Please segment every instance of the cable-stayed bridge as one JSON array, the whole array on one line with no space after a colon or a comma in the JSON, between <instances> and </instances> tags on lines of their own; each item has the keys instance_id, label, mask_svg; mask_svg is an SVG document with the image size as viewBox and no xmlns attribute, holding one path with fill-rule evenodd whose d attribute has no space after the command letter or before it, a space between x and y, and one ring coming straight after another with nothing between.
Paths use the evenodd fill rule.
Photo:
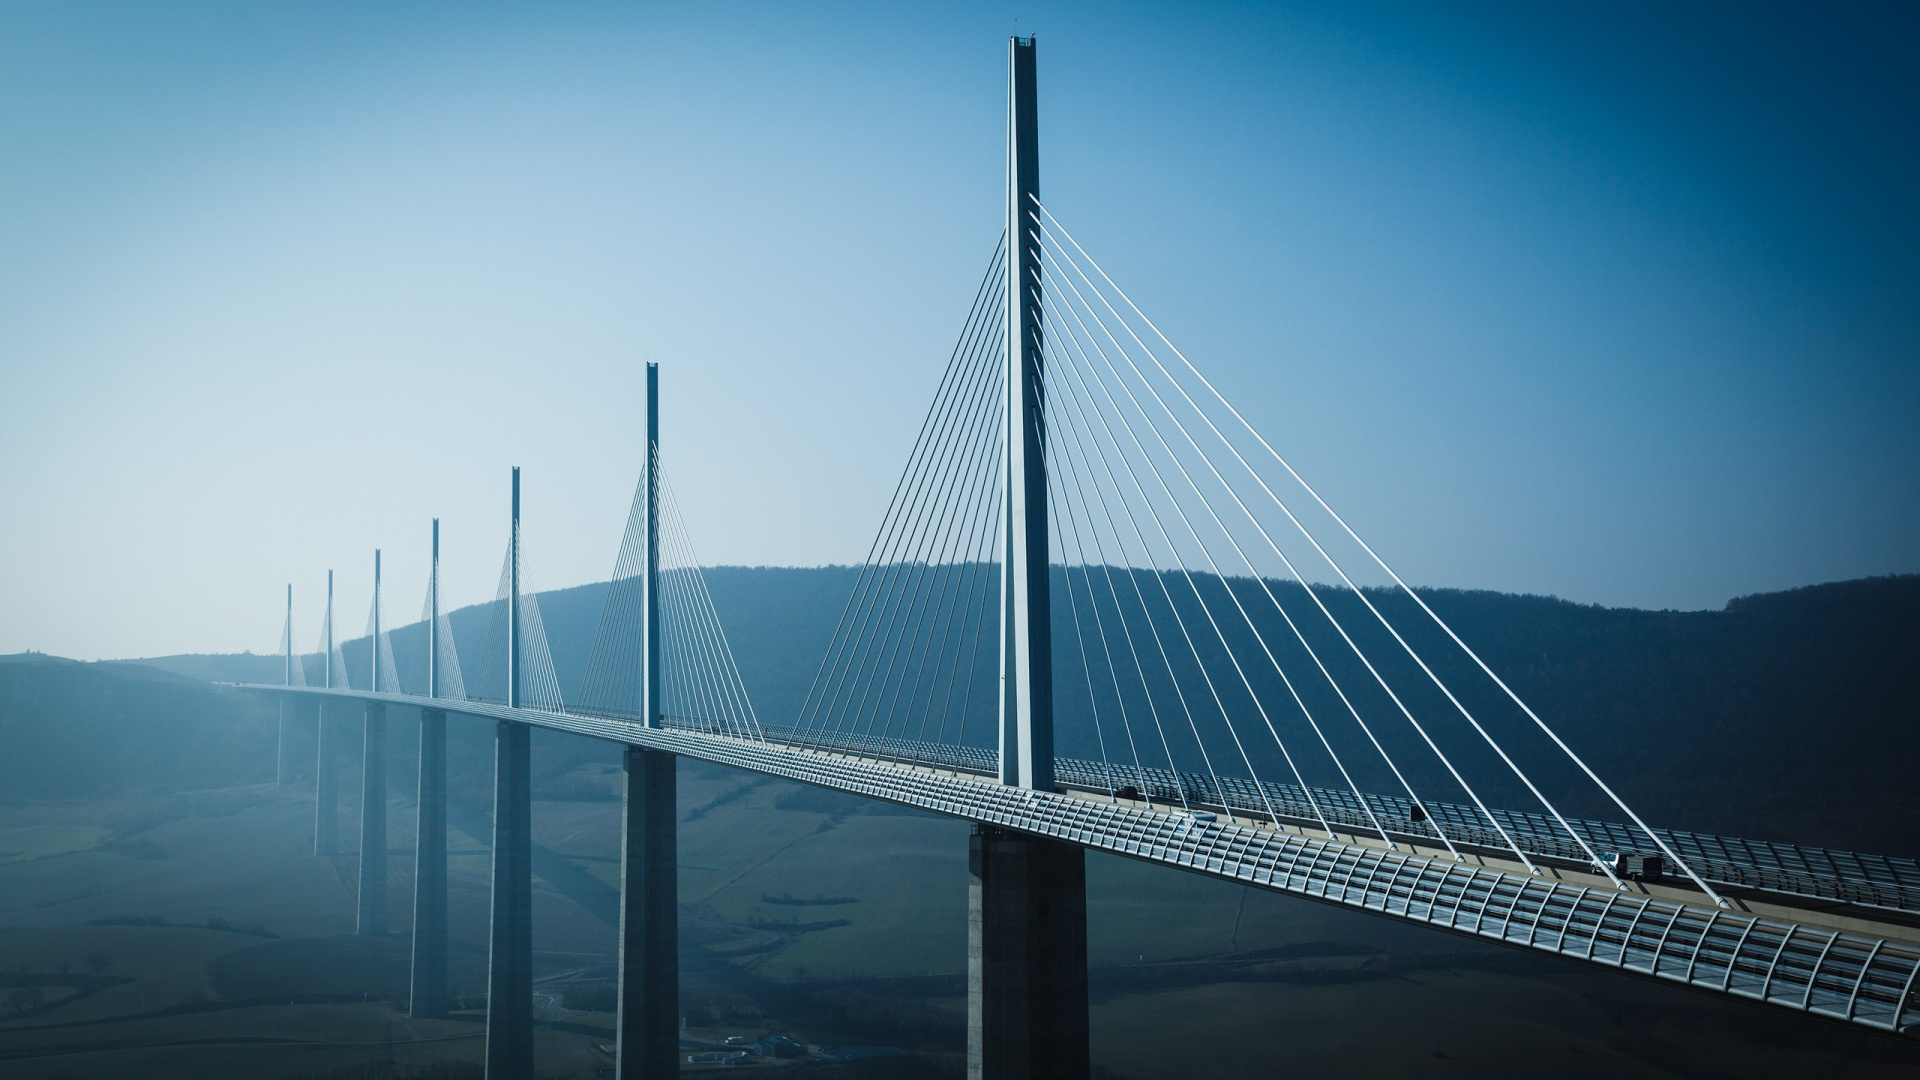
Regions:
<instances>
[{"instance_id":1,"label":"cable-stayed bridge","mask_svg":"<svg viewBox=\"0 0 1920 1080\"><path fill-rule=\"evenodd\" d=\"M438 592L438 523L422 624L398 651L381 600L378 554L365 655L348 665L328 598L317 664L296 657L289 590L282 684L251 687L290 702L317 699L322 718L315 851L337 852L338 783L327 764L327 732L352 708L365 710L360 929L386 930L384 724L389 706L421 710L412 1011L446 1012L445 735L448 713L497 725L487 1061L489 1077L533 1075L529 730L536 726L618 742L627 748L619 937L618 1076L678 1074L674 760L683 755L971 820L969 1063L974 1076L1087 1076L1085 850L1104 851L1902 1036L1920 1034L1920 864L1900 859L1688 832L1647 822L1340 515L1142 311L1039 197L1034 42L1009 43L1008 213L918 436L806 697L794 716L762 716L753 705L661 461L657 368L647 368L647 454L591 651L564 686L533 593L523 588L518 469L513 472L506 556L484 643L463 656Z\"/></svg>"}]
</instances>

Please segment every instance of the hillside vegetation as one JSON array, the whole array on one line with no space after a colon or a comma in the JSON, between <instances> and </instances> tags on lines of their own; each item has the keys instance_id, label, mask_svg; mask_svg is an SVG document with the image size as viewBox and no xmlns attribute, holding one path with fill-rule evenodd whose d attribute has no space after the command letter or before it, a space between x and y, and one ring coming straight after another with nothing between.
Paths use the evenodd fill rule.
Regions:
<instances>
[{"instance_id":1,"label":"hillside vegetation","mask_svg":"<svg viewBox=\"0 0 1920 1080\"><path fill-rule=\"evenodd\" d=\"M1719 611L1678 612L1604 608L1545 597L1440 589L1422 591L1427 601L1627 799L1651 818L1670 826L1896 854L1915 854L1920 793L1904 770L1920 750L1920 577L1902 576L1830 584L1736 599ZM856 572L848 568L793 569L722 567L707 572L714 599L758 711L770 724L790 722L806 693ZM603 583L542 594L540 600L563 691L575 693L606 594ZM146 663L203 677L278 681L278 657L167 657ZM1077 668L1058 678L1062 753L1094 753ZM452 615L461 655L473 666L484 651L488 611L483 604ZM550 743L558 773L593 758L594 750ZM424 638L416 625L393 635L403 671ZM1382 592L1373 599L1397 621L1413 612L1407 599ZM1547 771L1548 791L1578 799L1578 781ZM1499 704L1483 684L1469 704L1498 716ZM365 639L344 647L349 666L365 662ZM1364 617L1353 595L1335 592L1330 602ZM1457 654L1439 667L1448 677L1470 674ZM1527 727L1505 718L1512 738L1529 737ZM1353 661L1334 660L1336 674L1352 676ZM1570 811L1600 814L1607 809L1575 802ZM484 746L474 747L474 766L484 765ZM1302 598L1279 588L1289 607Z\"/></svg>"}]
</instances>

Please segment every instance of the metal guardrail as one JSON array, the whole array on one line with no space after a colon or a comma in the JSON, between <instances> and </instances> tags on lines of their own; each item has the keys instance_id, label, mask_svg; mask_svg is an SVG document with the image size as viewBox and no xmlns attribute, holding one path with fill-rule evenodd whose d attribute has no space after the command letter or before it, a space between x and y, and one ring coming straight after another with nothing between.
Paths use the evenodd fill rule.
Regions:
<instances>
[{"instance_id":1,"label":"metal guardrail","mask_svg":"<svg viewBox=\"0 0 1920 1080\"><path fill-rule=\"evenodd\" d=\"M1673 830L1656 832L1711 883L1920 914L1920 861ZM1376 834L1375 820L1396 835L1439 841L1435 824L1413 818L1414 802L1404 797L1368 794L1364 806L1352 791L1302 787L1226 776L1215 781L1204 775L1063 758L1056 761L1056 776L1062 783L1103 792L1130 785L1154 800L1171 804L1195 804L1266 816L1268 809L1294 823L1317 828L1319 818L1362 834ZM903 762L960 769L988 776L997 774L997 753L990 749L876 737L809 733L795 738L776 728L767 735L816 749L859 752ZM1500 823L1528 855L1585 865L1589 856L1558 824L1544 814L1493 810ZM1509 850L1499 830L1474 806L1432 801L1424 807L1454 843L1490 850ZM1569 823L1596 852L1645 852L1658 850L1644 835L1622 823L1573 818ZM689 729L725 732L699 718L668 717Z\"/></svg>"},{"instance_id":2,"label":"metal guardrail","mask_svg":"<svg viewBox=\"0 0 1920 1080\"><path fill-rule=\"evenodd\" d=\"M247 689L424 705L643 746L1070 842L1078 845L1670 982L1912 1038L1920 1036L1920 946L1493 869L1280 832L1274 829L1197 819L1189 814L1015 788L973 776L676 726L651 728L626 720L364 691L249 685Z\"/></svg>"}]
</instances>

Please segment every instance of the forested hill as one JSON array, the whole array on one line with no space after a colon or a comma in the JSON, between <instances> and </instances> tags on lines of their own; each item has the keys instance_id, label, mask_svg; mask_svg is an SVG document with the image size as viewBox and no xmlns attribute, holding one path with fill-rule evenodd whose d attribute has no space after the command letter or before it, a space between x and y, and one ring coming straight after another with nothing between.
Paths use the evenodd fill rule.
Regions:
<instances>
[{"instance_id":1,"label":"forested hill","mask_svg":"<svg viewBox=\"0 0 1920 1080\"><path fill-rule=\"evenodd\" d=\"M1546 598L1447 590L1426 592L1430 603L1634 805L1674 826L1904 855L1920 852L1920 575L1834 583L1735 599L1719 612L1659 612L1578 605Z\"/></svg>"},{"instance_id":2,"label":"forested hill","mask_svg":"<svg viewBox=\"0 0 1920 1080\"><path fill-rule=\"evenodd\" d=\"M1719 611L1681 612L1610 608L1483 591L1422 590L1429 603L1635 806L1662 824L1903 855L1920 854L1920 599L1920 576L1898 576L1829 584L1736 599ZM850 568L795 569L722 567L707 571L710 588L758 711L772 723L793 717L821 660L856 573ZM604 584L541 594L540 602L563 689L576 683L597 626ZM203 678L279 681L281 660L275 657L164 657L147 663ZM486 629L485 608L467 608L452 617L463 657L479 655ZM1375 599L1391 614L1407 601L1384 594ZM395 632L396 653L407 653L405 629ZM362 641L347 648L348 661L365 654Z\"/></svg>"}]
</instances>

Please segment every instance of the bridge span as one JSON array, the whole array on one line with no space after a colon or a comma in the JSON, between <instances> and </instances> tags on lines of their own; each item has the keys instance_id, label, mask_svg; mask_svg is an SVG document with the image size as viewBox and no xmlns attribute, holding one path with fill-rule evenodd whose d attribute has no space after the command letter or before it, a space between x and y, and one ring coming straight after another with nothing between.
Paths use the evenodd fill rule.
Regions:
<instances>
[{"instance_id":1,"label":"bridge span","mask_svg":"<svg viewBox=\"0 0 1920 1080\"><path fill-rule=\"evenodd\" d=\"M1035 42L1010 40L1007 220L927 416L808 694L786 727L763 724L753 708L661 465L657 366L647 365L646 459L583 680L564 701L535 596L523 589L519 469L513 470L506 563L481 665L464 669L439 593L437 521L419 664L401 671L381 608L379 553L362 686L335 641L330 575L318 687L295 656L289 591L283 683L244 690L319 703L322 754L316 782L316 854L335 852L338 781L327 761L328 715L358 705L366 723L359 916L364 934L386 929L384 757L387 709L421 710L412 1012L446 1012L446 728L448 713L494 724L496 760L486 1070L492 1080L532 1077L530 729L540 727L626 746L616 1052L620 1080L678 1075L676 759L685 756L970 820L968 1071L986 1079L1089 1076L1084 852L1109 853L1909 1039L1920 1034L1920 864L1896 859L1653 827L1367 543L1140 310L1039 199Z\"/></svg>"},{"instance_id":2,"label":"bridge span","mask_svg":"<svg viewBox=\"0 0 1920 1080\"><path fill-rule=\"evenodd\" d=\"M1314 837L1298 823L1199 821L1192 812L1070 786L1051 792L1008 786L993 776L948 765L705 730L708 724L680 717L654 728L626 719L367 691L246 684L242 689L434 709L582 735L807 783L1225 880L1638 975L1910 1037L1920 1034L1920 1000L1914 995L1920 964L1920 897L1907 897L1903 909L1857 904L1800 893L1728 887L1734 910L1719 909L1699 891L1666 881L1621 892L1596 870L1557 865L1536 876L1490 852L1457 862L1422 837L1400 836L1402 851L1356 836L1344 842Z\"/></svg>"}]
</instances>

